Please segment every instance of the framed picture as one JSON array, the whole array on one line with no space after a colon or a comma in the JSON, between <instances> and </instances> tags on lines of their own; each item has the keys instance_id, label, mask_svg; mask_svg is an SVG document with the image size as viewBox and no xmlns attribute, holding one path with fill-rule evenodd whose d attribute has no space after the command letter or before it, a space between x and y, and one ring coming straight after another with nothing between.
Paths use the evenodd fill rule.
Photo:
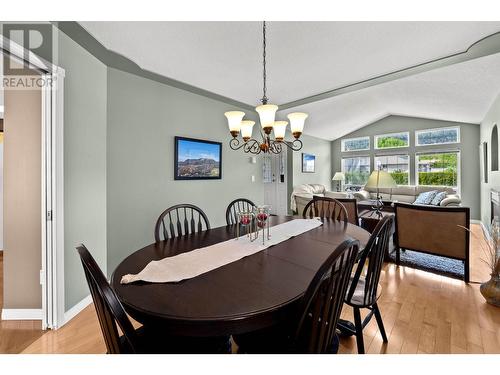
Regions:
<instances>
[{"instance_id":1,"label":"framed picture","mask_svg":"<svg viewBox=\"0 0 500 375\"><path fill-rule=\"evenodd\" d=\"M181 137L175 137L174 177L175 180L193 180L216 179L221 179L222 173L222 143L197 139Z\"/></svg>"},{"instance_id":2,"label":"framed picture","mask_svg":"<svg viewBox=\"0 0 500 375\"><path fill-rule=\"evenodd\" d=\"M314 173L315 171L315 155L304 153L302 153L302 172L305 173Z\"/></svg>"}]
</instances>

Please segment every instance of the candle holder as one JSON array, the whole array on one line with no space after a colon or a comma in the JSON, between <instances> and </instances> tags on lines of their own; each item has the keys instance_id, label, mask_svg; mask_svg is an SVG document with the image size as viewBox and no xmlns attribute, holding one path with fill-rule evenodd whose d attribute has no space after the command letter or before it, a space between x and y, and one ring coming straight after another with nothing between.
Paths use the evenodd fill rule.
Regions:
<instances>
[{"instance_id":1,"label":"candle holder","mask_svg":"<svg viewBox=\"0 0 500 375\"><path fill-rule=\"evenodd\" d=\"M266 205L264 206L260 206L256 207L255 211L256 225L257 226L256 231L256 238L258 238L260 229L262 231L262 243L265 244L266 236L269 241L271 237L270 232L269 220L270 212L270 206ZM267 235L266 234L266 228L267 230Z\"/></svg>"},{"instance_id":2,"label":"candle holder","mask_svg":"<svg viewBox=\"0 0 500 375\"><path fill-rule=\"evenodd\" d=\"M238 221L237 226L237 234L236 239L238 240L240 236L240 227L244 227L243 228L247 237L250 237L250 240L253 241L252 236L253 231L254 233L254 227L255 219L254 221L255 216L253 212L249 211L242 211L237 213L237 217Z\"/></svg>"}]
</instances>

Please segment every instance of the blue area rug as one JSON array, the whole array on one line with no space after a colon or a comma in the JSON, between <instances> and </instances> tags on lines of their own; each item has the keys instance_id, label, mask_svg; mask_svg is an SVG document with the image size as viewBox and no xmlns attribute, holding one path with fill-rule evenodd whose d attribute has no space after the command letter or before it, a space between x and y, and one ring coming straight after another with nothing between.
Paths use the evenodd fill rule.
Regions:
<instances>
[{"instance_id":1,"label":"blue area rug","mask_svg":"<svg viewBox=\"0 0 500 375\"><path fill-rule=\"evenodd\" d=\"M460 260L452 259L434 255L408 250L404 251L400 251L400 265L406 266L450 277L457 278L463 280L464 276L464 263ZM390 254L391 261L395 262L396 258L396 252L392 251Z\"/></svg>"}]
</instances>

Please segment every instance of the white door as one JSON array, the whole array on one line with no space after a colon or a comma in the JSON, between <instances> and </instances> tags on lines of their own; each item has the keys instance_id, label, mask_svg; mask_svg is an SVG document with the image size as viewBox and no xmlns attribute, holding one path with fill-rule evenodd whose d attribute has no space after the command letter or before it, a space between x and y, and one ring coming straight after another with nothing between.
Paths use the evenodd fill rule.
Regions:
<instances>
[{"instance_id":1,"label":"white door","mask_svg":"<svg viewBox=\"0 0 500 375\"><path fill-rule=\"evenodd\" d=\"M273 154L264 156L263 165L264 198L264 203L271 206L271 214L278 215L287 215L287 152L286 148L283 152L277 155Z\"/></svg>"}]
</instances>

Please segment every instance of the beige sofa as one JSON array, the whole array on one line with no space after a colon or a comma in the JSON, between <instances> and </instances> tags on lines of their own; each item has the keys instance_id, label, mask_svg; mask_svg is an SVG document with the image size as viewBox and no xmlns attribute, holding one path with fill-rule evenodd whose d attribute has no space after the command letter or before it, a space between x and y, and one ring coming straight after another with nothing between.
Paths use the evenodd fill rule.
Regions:
<instances>
[{"instance_id":1,"label":"beige sofa","mask_svg":"<svg viewBox=\"0 0 500 375\"><path fill-rule=\"evenodd\" d=\"M301 216L305 207L313 198L313 196L319 196L331 198L348 198L348 193L342 192L338 192L328 191L324 185L320 184L303 184L295 187L291 195L291 207L292 211Z\"/></svg>"},{"instance_id":2,"label":"beige sofa","mask_svg":"<svg viewBox=\"0 0 500 375\"><path fill-rule=\"evenodd\" d=\"M444 191L448 194L445 199L441 201L440 206L445 207L461 206L461 199L459 195L455 193L455 191L449 187L443 186L423 186L399 185L395 188L380 188L379 191L382 200L402 202L405 203L413 203L417 198L419 194L425 192L433 190ZM352 194L359 201L371 199L376 199L377 189L375 188L365 188Z\"/></svg>"}]
</instances>

